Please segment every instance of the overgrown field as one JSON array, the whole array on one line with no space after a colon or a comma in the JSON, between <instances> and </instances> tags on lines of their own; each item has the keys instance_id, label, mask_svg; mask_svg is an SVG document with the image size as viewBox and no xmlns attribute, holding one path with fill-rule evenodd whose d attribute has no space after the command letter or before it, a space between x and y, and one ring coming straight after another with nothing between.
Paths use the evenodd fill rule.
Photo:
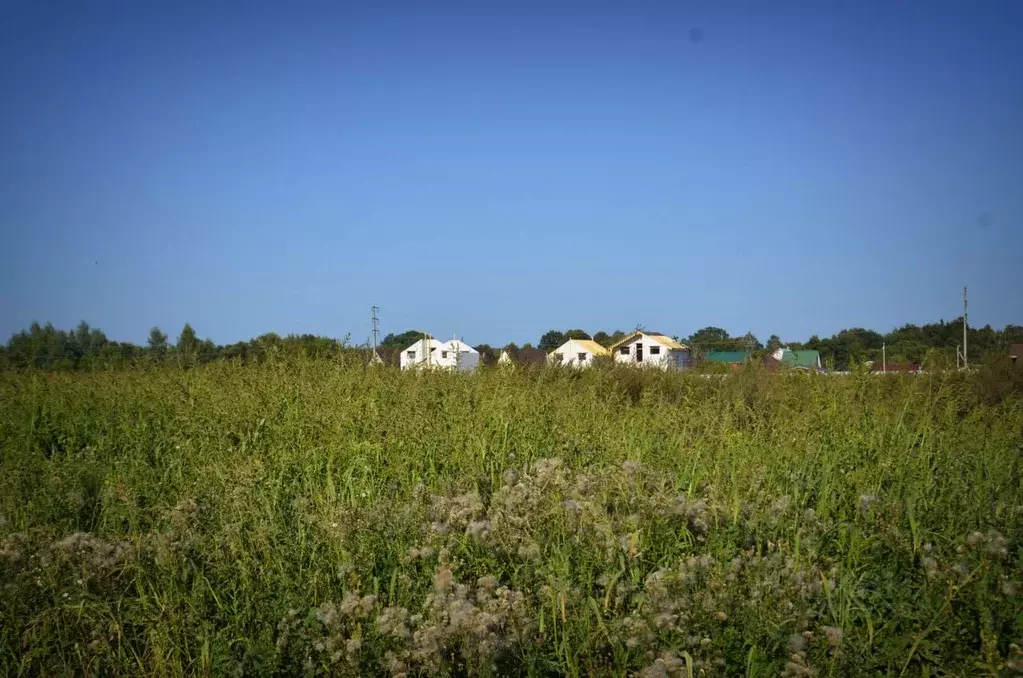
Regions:
<instances>
[{"instance_id":1,"label":"overgrown field","mask_svg":"<svg viewBox=\"0 0 1023 678\"><path fill-rule=\"evenodd\" d=\"M961 375L813 377L746 372L726 379L597 370L413 375L310 361L244 367L220 363L185 371L0 374L0 675L188 674L798 676L1023 674L1023 401L1014 385Z\"/></svg>"}]
</instances>

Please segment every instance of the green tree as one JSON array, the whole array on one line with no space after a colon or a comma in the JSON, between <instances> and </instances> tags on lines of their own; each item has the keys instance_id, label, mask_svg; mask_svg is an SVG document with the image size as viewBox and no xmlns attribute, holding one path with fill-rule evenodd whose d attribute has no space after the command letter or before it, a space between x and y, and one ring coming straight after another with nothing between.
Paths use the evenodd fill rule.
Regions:
<instances>
[{"instance_id":1,"label":"green tree","mask_svg":"<svg viewBox=\"0 0 1023 678\"><path fill-rule=\"evenodd\" d=\"M380 345L388 348L402 350L413 344L423 338L425 332L418 330L408 330L400 334L387 334Z\"/></svg>"},{"instance_id":2,"label":"green tree","mask_svg":"<svg viewBox=\"0 0 1023 678\"><path fill-rule=\"evenodd\" d=\"M189 323L186 323L183 328L177 340L176 347L180 352L194 354L197 350L199 341L196 332Z\"/></svg>"},{"instance_id":3,"label":"green tree","mask_svg":"<svg viewBox=\"0 0 1023 678\"><path fill-rule=\"evenodd\" d=\"M570 339L581 340L590 340L591 336L582 329L568 329L564 335L566 340Z\"/></svg>"},{"instance_id":4,"label":"green tree","mask_svg":"<svg viewBox=\"0 0 1023 678\"><path fill-rule=\"evenodd\" d=\"M730 339L727 331L717 327L709 326L692 333L686 342L698 356L711 351L718 351L741 350L746 347L741 346L742 342Z\"/></svg>"},{"instance_id":5,"label":"green tree","mask_svg":"<svg viewBox=\"0 0 1023 678\"><path fill-rule=\"evenodd\" d=\"M592 339L602 346L606 348L612 345L613 343L611 335L601 329L593 335Z\"/></svg>"},{"instance_id":6,"label":"green tree","mask_svg":"<svg viewBox=\"0 0 1023 678\"><path fill-rule=\"evenodd\" d=\"M190 366L194 364L198 361L198 355L200 348L200 341L195 331L189 323L185 323L176 343L175 348L179 364L183 366Z\"/></svg>"},{"instance_id":7,"label":"green tree","mask_svg":"<svg viewBox=\"0 0 1023 678\"><path fill-rule=\"evenodd\" d=\"M77 327L73 336L75 349L79 356L84 356L90 353L92 336L89 325L86 321L82 320Z\"/></svg>"},{"instance_id":8,"label":"green tree","mask_svg":"<svg viewBox=\"0 0 1023 678\"><path fill-rule=\"evenodd\" d=\"M481 344L474 347L474 348L479 354L480 365L491 365L495 363L499 356L499 351L495 349L489 344Z\"/></svg>"},{"instance_id":9,"label":"green tree","mask_svg":"<svg viewBox=\"0 0 1023 678\"><path fill-rule=\"evenodd\" d=\"M773 353L773 352L782 347L782 343L778 335L772 334L769 338L766 346L766 350Z\"/></svg>"},{"instance_id":10,"label":"green tree","mask_svg":"<svg viewBox=\"0 0 1023 678\"><path fill-rule=\"evenodd\" d=\"M538 347L543 350L550 351L560 346L565 343L566 339L565 333L559 330L550 330L541 337Z\"/></svg>"},{"instance_id":11,"label":"green tree","mask_svg":"<svg viewBox=\"0 0 1023 678\"><path fill-rule=\"evenodd\" d=\"M159 360L165 357L168 347L168 335L160 330L158 327L151 327L148 337L148 348L152 356Z\"/></svg>"},{"instance_id":12,"label":"green tree","mask_svg":"<svg viewBox=\"0 0 1023 678\"><path fill-rule=\"evenodd\" d=\"M727 331L719 327L708 326L697 331L689 336L689 343L702 345L707 344L718 344L729 341L729 335Z\"/></svg>"}]
</instances>

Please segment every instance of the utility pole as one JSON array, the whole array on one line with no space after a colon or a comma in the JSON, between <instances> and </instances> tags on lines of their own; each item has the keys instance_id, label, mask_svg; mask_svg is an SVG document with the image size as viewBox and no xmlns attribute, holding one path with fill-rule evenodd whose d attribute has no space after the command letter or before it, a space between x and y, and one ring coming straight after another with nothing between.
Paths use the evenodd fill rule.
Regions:
<instances>
[{"instance_id":1,"label":"utility pole","mask_svg":"<svg viewBox=\"0 0 1023 678\"><path fill-rule=\"evenodd\" d=\"M887 343L883 342L882 349L883 362L883 366L882 371L886 373L886 344Z\"/></svg>"},{"instance_id":2,"label":"utility pole","mask_svg":"<svg viewBox=\"0 0 1023 678\"><path fill-rule=\"evenodd\" d=\"M372 349L375 355L379 339L378 319L377 315L379 308L375 305L371 307L372 317Z\"/></svg>"}]
</instances>

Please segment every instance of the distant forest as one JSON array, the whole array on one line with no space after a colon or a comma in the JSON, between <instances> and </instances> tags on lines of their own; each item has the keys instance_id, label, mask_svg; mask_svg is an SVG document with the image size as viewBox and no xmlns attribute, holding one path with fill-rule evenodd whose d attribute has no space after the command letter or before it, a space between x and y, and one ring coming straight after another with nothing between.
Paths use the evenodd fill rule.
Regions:
<instances>
[{"instance_id":1,"label":"distant forest","mask_svg":"<svg viewBox=\"0 0 1023 678\"><path fill-rule=\"evenodd\" d=\"M203 338L187 323L174 341L158 328L151 328L146 345L112 341L101 331L83 321L73 330L60 330L49 324L33 323L29 328L13 335L0 350L0 369L35 368L57 370L92 369L110 367L141 367L166 363L187 366L222 360L260 363L272 357L301 356L324 359L366 360L369 356L368 345L351 345L350 338L338 339L307 334L281 336L271 332L247 341L222 346ZM881 359L883 345L888 363L906 362L947 365L955 363L956 347L962 343L962 318L917 326L909 324L886 333L860 328L845 329L825 339L815 335L804 341L785 341L773 334L765 343L752 334L732 336L724 329L708 326L686 337L674 337L692 348L696 359L712 351L748 351L755 357L782 347L819 350L824 363L834 370ZM1005 359L1011 344L1023 344L1023 326L1009 325L999 331L987 325L968 328L968 348L971 362ZM540 337L535 347L550 351L570 338L592 339L607 348L629 333L622 330L589 333L581 329L550 330ZM385 359L424 336L420 330L411 330L398 334L388 334L380 344ZM495 361L501 349L534 347L529 342L520 347L512 343L498 348L484 343L476 347L486 364Z\"/></svg>"}]
</instances>

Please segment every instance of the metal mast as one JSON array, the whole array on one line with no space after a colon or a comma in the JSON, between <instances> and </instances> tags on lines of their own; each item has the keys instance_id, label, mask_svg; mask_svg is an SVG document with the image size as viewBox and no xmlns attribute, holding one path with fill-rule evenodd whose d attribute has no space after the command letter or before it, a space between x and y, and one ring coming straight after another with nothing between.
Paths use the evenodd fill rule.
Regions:
<instances>
[{"instance_id":1,"label":"metal mast","mask_svg":"<svg viewBox=\"0 0 1023 678\"><path fill-rule=\"evenodd\" d=\"M372 349L375 355L379 340L378 318L377 315L379 308L375 305L371 307L372 317Z\"/></svg>"}]
</instances>

